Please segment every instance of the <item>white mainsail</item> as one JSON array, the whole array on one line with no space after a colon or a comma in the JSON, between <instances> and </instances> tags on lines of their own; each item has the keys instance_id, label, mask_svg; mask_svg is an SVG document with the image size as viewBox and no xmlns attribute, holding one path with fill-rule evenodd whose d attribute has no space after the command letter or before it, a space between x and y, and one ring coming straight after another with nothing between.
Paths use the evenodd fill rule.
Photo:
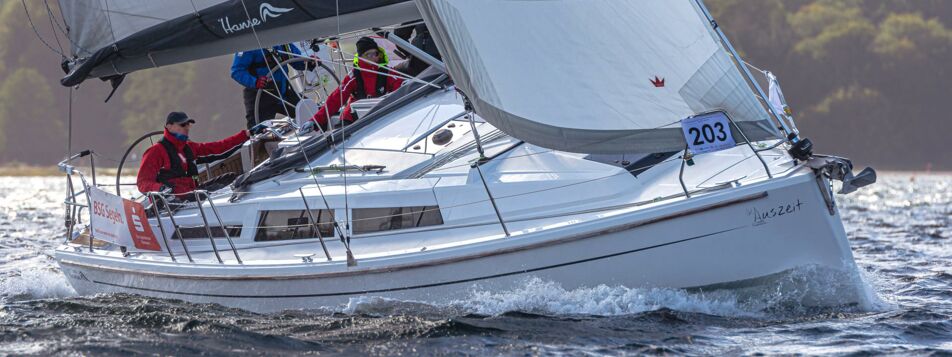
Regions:
<instances>
[{"instance_id":1,"label":"white mainsail","mask_svg":"<svg viewBox=\"0 0 952 357\"><path fill-rule=\"evenodd\" d=\"M686 146L678 124L681 119L710 111L725 111L752 141L780 137L768 115L695 2L690 0L602 0L598 1L566 0L530 1L498 0L416 0L457 86L467 95L476 112L499 129L533 144L562 151L594 153L619 153L676 151Z\"/></svg>"},{"instance_id":2,"label":"white mainsail","mask_svg":"<svg viewBox=\"0 0 952 357\"><path fill-rule=\"evenodd\" d=\"M90 77L104 77L124 74L137 70L206 58L257 48L260 39L261 46L269 46L298 40L331 36L339 33L399 23L420 18L416 7L410 0L316 0L303 2L291 0L60 0L59 5L69 30L68 36L72 45L72 54L76 59L69 74L60 82L68 86L77 84Z\"/></svg>"}]
</instances>

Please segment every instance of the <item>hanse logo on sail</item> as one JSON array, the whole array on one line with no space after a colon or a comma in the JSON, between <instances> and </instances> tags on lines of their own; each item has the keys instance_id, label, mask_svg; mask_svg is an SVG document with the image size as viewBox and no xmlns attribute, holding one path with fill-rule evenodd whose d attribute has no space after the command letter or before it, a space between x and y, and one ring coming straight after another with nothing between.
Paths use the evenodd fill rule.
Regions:
<instances>
[{"instance_id":1,"label":"hanse logo on sail","mask_svg":"<svg viewBox=\"0 0 952 357\"><path fill-rule=\"evenodd\" d=\"M293 10L293 8L283 8L275 7L268 3L262 3L259 8L259 17L255 18L251 18L233 25L230 21L230 17L226 16L217 20L222 27L225 34L230 34L242 31L260 25L268 20L268 18L277 18L283 14Z\"/></svg>"}]
</instances>

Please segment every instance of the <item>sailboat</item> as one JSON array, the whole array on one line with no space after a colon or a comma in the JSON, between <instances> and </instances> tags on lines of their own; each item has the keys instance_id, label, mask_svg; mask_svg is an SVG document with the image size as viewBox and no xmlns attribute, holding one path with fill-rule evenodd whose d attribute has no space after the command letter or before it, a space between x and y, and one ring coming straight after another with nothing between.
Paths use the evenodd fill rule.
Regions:
<instances>
[{"instance_id":1,"label":"sailboat","mask_svg":"<svg viewBox=\"0 0 952 357\"><path fill-rule=\"evenodd\" d=\"M78 294L129 293L275 312L347 304L353 298L372 296L431 303L470 298L474 291L509 291L533 278L559 283L564 289L620 284L629 287L737 289L807 266L833 275L856 272L837 204L832 180L843 181L841 193L875 182L871 168L853 176L850 160L812 154L812 144L796 131L792 117L772 102L700 0L599 1L336 1L223 0L160 2L153 1L60 0L75 55L61 83L74 86L89 78L117 78L139 70L315 37L351 39L373 27L379 32L421 19L429 27L443 60L428 55L388 35L400 48L425 60L431 67L383 98L352 103L360 118L355 124L317 133L298 133L292 121L268 120L280 142L257 160L233 159L257 150L251 142L232 158L239 176L227 186L195 193L195 199L174 206L160 193L145 194L154 204L134 202L104 193L112 188L77 168L86 150L59 165L68 178L66 241L55 251L55 259ZM863 298L860 293L840 295L828 304L848 304ZM133 243L114 240L115 235L133 235Z\"/></svg>"}]
</instances>

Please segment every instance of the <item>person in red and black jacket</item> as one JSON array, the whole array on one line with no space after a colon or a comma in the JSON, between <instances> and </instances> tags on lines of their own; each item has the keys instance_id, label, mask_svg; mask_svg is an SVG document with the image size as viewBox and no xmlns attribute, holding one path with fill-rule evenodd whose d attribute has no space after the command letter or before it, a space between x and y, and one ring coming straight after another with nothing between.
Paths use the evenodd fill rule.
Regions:
<instances>
[{"instance_id":1,"label":"person in red and black jacket","mask_svg":"<svg viewBox=\"0 0 952 357\"><path fill-rule=\"evenodd\" d=\"M357 50L354 60L355 69L343 79L341 86L331 93L325 103L304 127L304 131L310 131L315 124L326 129L330 117L338 113L342 104L346 104L340 118L345 126L356 120L349 106L351 101L369 98L375 98L394 91L399 88L403 81L394 72L387 68L388 59L385 50L377 45L373 38L363 37L356 42Z\"/></svg>"},{"instance_id":2,"label":"person in red and black jacket","mask_svg":"<svg viewBox=\"0 0 952 357\"><path fill-rule=\"evenodd\" d=\"M193 142L188 140L189 129L196 121L190 118L184 112L171 112L167 117L165 127L164 138L146 150L143 156L137 176L137 186L140 192L163 192L181 195L195 190L197 186L196 180L198 173L196 159L207 156L222 154L237 146L242 144L252 136L261 132L267 127L260 123L248 130L243 130L221 141L202 143Z\"/></svg>"}]
</instances>

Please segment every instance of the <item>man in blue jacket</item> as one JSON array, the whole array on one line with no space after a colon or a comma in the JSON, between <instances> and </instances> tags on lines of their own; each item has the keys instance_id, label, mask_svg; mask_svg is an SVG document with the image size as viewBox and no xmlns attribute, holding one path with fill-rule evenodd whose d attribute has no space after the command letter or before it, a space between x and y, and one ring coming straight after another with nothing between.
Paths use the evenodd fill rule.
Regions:
<instances>
[{"instance_id":1,"label":"man in blue jacket","mask_svg":"<svg viewBox=\"0 0 952 357\"><path fill-rule=\"evenodd\" d=\"M281 70L276 69L277 64L292 57L286 53L301 54L300 50L293 44L285 44L266 49L261 49L236 53L231 68L231 77L244 87L243 92L243 99L246 112L247 129L258 124L255 117L255 102L258 89L264 89L270 93L262 93L258 110L260 120L272 119L278 113L293 117L295 106L300 99L298 95L289 85L285 75L288 70L287 65ZM305 62L298 62L291 65L298 70L306 70ZM282 98L287 103L283 103L278 98ZM271 68L275 68L272 75Z\"/></svg>"}]
</instances>

